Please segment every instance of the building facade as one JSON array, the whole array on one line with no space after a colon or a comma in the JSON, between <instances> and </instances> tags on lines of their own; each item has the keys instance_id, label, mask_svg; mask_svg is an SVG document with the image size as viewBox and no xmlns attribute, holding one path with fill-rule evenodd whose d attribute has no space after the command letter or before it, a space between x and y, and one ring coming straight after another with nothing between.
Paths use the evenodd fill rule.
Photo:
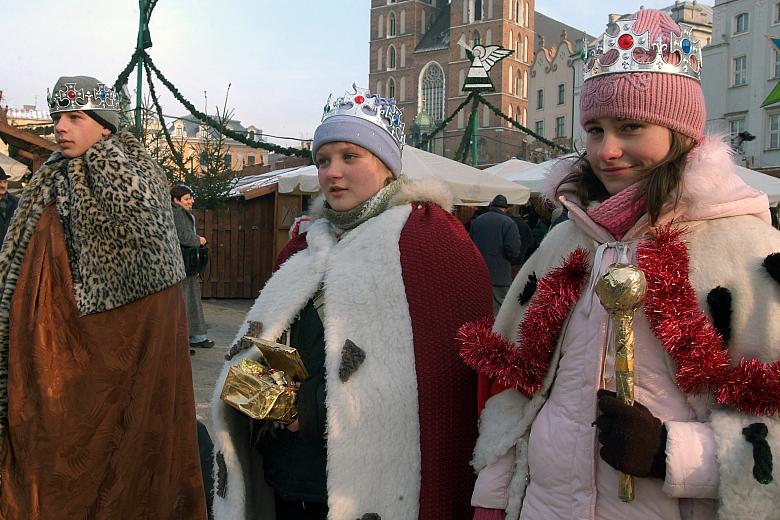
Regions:
<instances>
[{"instance_id":1,"label":"building facade","mask_svg":"<svg viewBox=\"0 0 780 520\"><path fill-rule=\"evenodd\" d=\"M769 38L780 38L780 0L716 0L713 10L713 27L711 44L703 49L702 82L707 106L708 132L728 135L741 163L749 167L759 169L777 169L780 165L780 102L761 108L762 103L780 80L780 55Z\"/></svg>"},{"instance_id":2,"label":"building facade","mask_svg":"<svg viewBox=\"0 0 780 520\"><path fill-rule=\"evenodd\" d=\"M571 149L580 149L584 143L584 134L579 125L579 89L582 83L582 62L580 55L584 41L592 42L594 37L537 12L535 18L537 44L530 74L529 127L537 133L564 147ZM560 152L529 138L526 161L541 162L561 154Z\"/></svg>"},{"instance_id":3,"label":"building facade","mask_svg":"<svg viewBox=\"0 0 780 520\"><path fill-rule=\"evenodd\" d=\"M461 39L468 44L498 45L513 50L513 54L496 64L489 73L497 92L484 94L485 99L505 114L527 125L530 64L533 56L534 20L534 0L371 0L371 20L369 88L382 95L395 98L404 111L408 142L414 145L418 143L465 101L467 94L461 90L470 65L464 48L456 43ZM486 166L515 157L525 149L525 135L484 106L480 106L477 116L478 164ZM465 107L430 143L429 150L453 158L465 132L472 107Z\"/></svg>"},{"instance_id":4,"label":"building facade","mask_svg":"<svg viewBox=\"0 0 780 520\"><path fill-rule=\"evenodd\" d=\"M193 168L201 163L201 155L203 147L207 140L213 141L218 137L215 130L201 123L192 116L185 116L175 119L169 124L168 129L175 144L181 147L182 155L185 163ZM240 142L226 137L223 146L225 166L234 171L242 171L245 167L268 164L269 151L248 146ZM248 139L259 142L267 142L261 130L254 126L244 127L239 121L231 120L226 124L229 130L246 135Z\"/></svg>"}]
</instances>

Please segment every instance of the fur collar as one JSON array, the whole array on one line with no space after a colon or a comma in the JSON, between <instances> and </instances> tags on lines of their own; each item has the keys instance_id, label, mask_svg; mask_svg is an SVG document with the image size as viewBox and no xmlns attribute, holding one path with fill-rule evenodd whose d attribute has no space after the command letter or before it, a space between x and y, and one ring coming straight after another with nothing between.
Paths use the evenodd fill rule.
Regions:
<instances>
[{"instance_id":1,"label":"fur collar","mask_svg":"<svg viewBox=\"0 0 780 520\"><path fill-rule=\"evenodd\" d=\"M390 207L414 203L432 203L441 207L450 213L454 205L454 197L448 187L443 181L431 178L421 179L411 179L407 177L403 183L398 193L391 199ZM319 195L310 203L310 212L313 221L324 217L322 212L325 203L325 199L324 195Z\"/></svg>"}]
</instances>

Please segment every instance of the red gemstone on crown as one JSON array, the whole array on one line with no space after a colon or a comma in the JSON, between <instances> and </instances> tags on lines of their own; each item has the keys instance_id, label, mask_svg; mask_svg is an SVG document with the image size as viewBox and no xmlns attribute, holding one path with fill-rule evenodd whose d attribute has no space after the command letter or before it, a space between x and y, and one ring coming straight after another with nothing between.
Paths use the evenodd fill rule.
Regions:
<instances>
[{"instance_id":1,"label":"red gemstone on crown","mask_svg":"<svg viewBox=\"0 0 780 520\"><path fill-rule=\"evenodd\" d=\"M618 46L622 49L626 50L631 48L634 43L634 38L629 34L622 34L618 39Z\"/></svg>"},{"instance_id":2,"label":"red gemstone on crown","mask_svg":"<svg viewBox=\"0 0 780 520\"><path fill-rule=\"evenodd\" d=\"M364 103L365 99L363 96L358 95L358 96L355 97L354 100L357 104L361 104Z\"/></svg>"},{"instance_id":3,"label":"red gemstone on crown","mask_svg":"<svg viewBox=\"0 0 780 520\"><path fill-rule=\"evenodd\" d=\"M76 98L76 92L74 91L68 91L67 93L67 97L72 100Z\"/></svg>"}]
</instances>

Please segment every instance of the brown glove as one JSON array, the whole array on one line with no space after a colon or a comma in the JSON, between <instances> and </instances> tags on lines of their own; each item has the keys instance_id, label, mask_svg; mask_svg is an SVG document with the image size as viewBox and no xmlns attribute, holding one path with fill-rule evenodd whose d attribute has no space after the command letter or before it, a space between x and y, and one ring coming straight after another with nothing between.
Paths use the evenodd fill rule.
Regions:
<instances>
[{"instance_id":1,"label":"brown glove","mask_svg":"<svg viewBox=\"0 0 780 520\"><path fill-rule=\"evenodd\" d=\"M666 457L665 452L667 436L666 428L646 407L636 401L633 406L628 406L618 399L615 393L602 389L597 392L599 414L595 422L600 432L598 437L601 444L600 457L612 467L624 473L638 477L650 477L664 479L666 472Z\"/></svg>"}]
</instances>

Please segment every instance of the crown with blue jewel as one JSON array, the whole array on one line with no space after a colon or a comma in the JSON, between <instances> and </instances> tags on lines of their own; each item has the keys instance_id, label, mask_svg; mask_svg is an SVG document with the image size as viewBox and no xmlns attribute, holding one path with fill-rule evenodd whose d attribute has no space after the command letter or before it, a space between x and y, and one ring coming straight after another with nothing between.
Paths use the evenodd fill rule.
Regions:
<instances>
[{"instance_id":1,"label":"crown with blue jewel","mask_svg":"<svg viewBox=\"0 0 780 520\"><path fill-rule=\"evenodd\" d=\"M105 110L114 111L120 111L119 97L116 90L100 83L89 85L81 85L77 82L58 83L56 91L48 97L50 113L73 111Z\"/></svg>"},{"instance_id":2,"label":"crown with blue jewel","mask_svg":"<svg viewBox=\"0 0 780 520\"><path fill-rule=\"evenodd\" d=\"M595 41L593 46L583 46L584 80L608 74L631 72L650 72L672 74L684 76L700 82L702 57L700 40L693 38L693 26L682 23L678 24L681 30L680 36L670 31L668 44L664 43L660 35L655 41L650 41L649 30L639 35L633 30L637 20L617 20L618 33L613 35L606 32ZM654 56L651 61L636 61L634 52L641 49ZM599 60L602 56L613 50L617 51L615 60L605 64Z\"/></svg>"},{"instance_id":3,"label":"crown with blue jewel","mask_svg":"<svg viewBox=\"0 0 780 520\"><path fill-rule=\"evenodd\" d=\"M328 98L322 118L322 122L331 117L341 115L356 117L369 121L389 133L402 151L404 143L404 132L403 111L397 106L394 98L384 98L370 93L368 89L362 89L353 84L354 93L348 93L334 100L332 95Z\"/></svg>"}]
</instances>

